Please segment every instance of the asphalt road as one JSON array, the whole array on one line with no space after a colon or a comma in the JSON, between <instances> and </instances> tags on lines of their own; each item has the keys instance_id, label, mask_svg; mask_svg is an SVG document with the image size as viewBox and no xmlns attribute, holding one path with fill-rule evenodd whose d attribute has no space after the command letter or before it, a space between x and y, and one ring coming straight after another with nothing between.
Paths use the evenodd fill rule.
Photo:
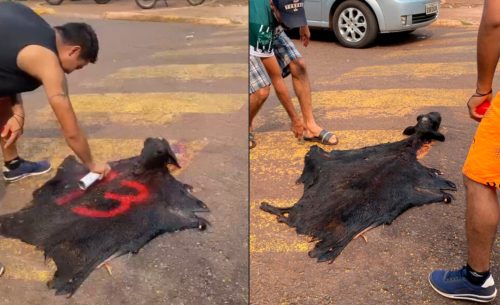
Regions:
<instances>
[{"instance_id":1,"label":"asphalt road","mask_svg":"<svg viewBox=\"0 0 500 305\"><path fill-rule=\"evenodd\" d=\"M406 212L389 225L376 228L366 234L367 242L360 238L350 243L333 264L317 263L306 254L312 247L309 237L297 235L295 230L277 222L275 217L258 209L261 202L266 201L283 207L293 205L302 195L302 185L294 185L303 168L303 159L311 144L297 142L289 130L290 123L284 111L273 94L258 115L254 126L257 147L250 152L250 212L251 304L440 304L459 304L441 297L430 288L427 281L429 272L437 268L455 268L464 265L466 249L464 226L465 201L461 175L461 168L477 124L467 116L466 105L467 97L474 92L476 79L475 48L477 28L448 28L431 26L406 35L388 35L381 37L373 48L358 50L342 48L326 32L313 32L313 40L307 48L299 47L306 61L312 85L314 113L320 125L337 133L340 143L334 149L350 149L399 140L405 127L415 124L417 115L431 111L439 111L443 118L441 130L446 135L446 143L436 143L421 162L427 166L440 169L445 177L455 182L458 186L454 201L448 205L439 203L412 209ZM495 262L492 269L496 282L500 282L500 271ZM498 239L494 249L493 262L499 261Z\"/></svg>"},{"instance_id":2,"label":"asphalt road","mask_svg":"<svg viewBox=\"0 0 500 305\"><path fill-rule=\"evenodd\" d=\"M0 260L7 267L0 286L0 304L138 304L248 304L248 224L247 220L248 158L246 151L247 91L247 63L246 30L241 28L204 26L185 24L87 20L97 30L101 50L98 63L69 75L69 84L73 105L81 124L87 132L95 158L99 160L116 160L139 154L145 137L164 137L173 144L183 169L175 174L181 181L194 186L194 194L206 203L211 212L205 216L213 224L204 232L191 230L162 235L149 243L136 255L120 257L111 261L112 276L103 269L96 270L91 274L72 298L57 297L44 285L52 276L56 266L50 261L44 263L43 253L33 247L16 240L0 238ZM66 146L42 90L24 96L27 119L24 136L19 145L21 156L27 159L50 159L55 168L71 151ZM9 185L0 182L0 213L13 212L29 204L32 192L53 175L53 170L51 174L28 179ZM54 25L70 21L54 17L46 17Z\"/></svg>"}]
</instances>

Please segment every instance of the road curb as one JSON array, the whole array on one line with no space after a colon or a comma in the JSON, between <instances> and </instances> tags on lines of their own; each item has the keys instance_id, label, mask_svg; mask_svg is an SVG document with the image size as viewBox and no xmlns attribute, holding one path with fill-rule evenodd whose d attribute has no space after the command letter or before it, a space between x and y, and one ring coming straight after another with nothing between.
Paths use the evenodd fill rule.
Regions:
<instances>
[{"instance_id":1,"label":"road curb","mask_svg":"<svg viewBox=\"0 0 500 305\"><path fill-rule=\"evenodd\" d=\"M245 25L242 21L234 19L222 18L217 18L195 17L189 16L167 15L154 15L145 13L133 12L108 12L103 14L103 19L118 20L140 21L161 22L166 22L189 23L195 24L214 25Z\"/></svg>"}]
</instances>

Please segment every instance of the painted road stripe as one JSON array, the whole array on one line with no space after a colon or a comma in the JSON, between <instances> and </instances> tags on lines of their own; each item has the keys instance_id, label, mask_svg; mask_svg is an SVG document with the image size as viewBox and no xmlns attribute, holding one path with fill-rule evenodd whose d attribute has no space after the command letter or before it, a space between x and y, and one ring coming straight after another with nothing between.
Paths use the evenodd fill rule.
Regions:
<instances>
[{"instance_id":1,"label":"painted road stripe","mask_svg":"<svg viewBox=\"0 0 500 305\"><path fill-rule=\"evenodd\" d=\"M170 93L126 93L92 94L72 95L71 99L73 107L79 119L83 121L96 122L104 122L121 123L131 125L166 124L186 113L228 113L236 111L246 105L247 96L243 94L220 94L204 93L182 92L174 92ZM55 121L55 117L50 106L48 105L39 111L37 120L42 122Z\"/></svg>"},{"instance_id":2,"label":"painted road stripe","mask_svg":"<svg viewBox=\"0 0 500 305\"><path fill-rule=\"evenodd\" d=\"M250 205L251 224L250 245L250 253L269 253L302 252L308 252L311 247L311 243L309 243L310 237L296 234L294 229L276 221L276 217L259 209L260 204L262 201L266 201L276 206L283 207L292 206L295 202L295 200L274 199L270 200L265 200L254 201Z\"/></svg>"},{"instance_id":3,"label":"painted road stripe","mask_svg":"<svg viewBox=\"0 0 500 305\"><path fill-rule=\"evenodd\" d=\"M301 253L308 252L312 248L311 243L304 241L292 241L288 239L279 240L263 241L259 241L254 234L250 234L250 253L281 253L292 252Z\"/></svg>"},{"instance_id":4,"label":"painted road stripe","mask_svg":"<svg viewBox=\"0 0 500 305\"><path fill-rule=\"evenodd\" d=\"M298 143L291 132L287 131L279 132L255 132L255 138L257 142L257 146L250 151L250 167L252 178L257 179L265 178L280 181L285 178L294 177L293 180L299 177L303 168L303 160L310 147L319 143L306 142ZM355 149L367 146L397 141L406 138L402 134L402 130L342 130L334 132L339 138L339 144L334 147L337 150ZM319 145L328 151L333 149L331 146Z\"/></svg>"},{"instance_id":5,"label":"painted road stripe","mask_svg":"<svg viewBox=\"0 0 500 305\"><path fill-rule=\"evenodd\" d=\"M367 79L380 78L384 77L398 79L403 78L408 81L414 79L419 80L433 78L438 78L444 80L453 79L451 78L467 75L476 75L477 73L476 62L456 62L452 63L425 63L403 64L387 65L365 66L356 68L348 72L333 80L327 79L324 77L314 83L322 85L337 84L342 84L348 81L354 80L359 81Z\"/></svg>"},{"instance_id":6,"label":"painted road stripe","mask_svg":"<svg viewBox=\"0 0 500 305\"><path fill-rule=\"evenodd\" d=\"M425 63L403 64L387 65L365 66L356 68L351 71L344 74L335 80L337 82L342 82L349 79L371 78L378 77L395 77L402 76L417 79L422 79L436 77L447 79L453 77L477 73L476 62L452 62L450 63Z\"/></svg>"},{"instance_id":7,"label":"painted road stripe","mask_svg":"<svg viewBox=\"0 0 500 305\"><path fill-rule=\"evenodd\" d=\"M469 35L473 34L475 38L477 35L478 31L477 29L475 30L467 30L454 32L450 32L442 34L441 37L453 37L463 35Z\"/></svg>"},{"instance_id":8,"label":"painted road stripe","mask_svg":"<svg viewBox=\"0 0 500 305\"><path fill-rule=\"evenodd\" d=\"M58 167L66 156L74 154L66 144L63 138L22 138L18 143L19 151L23 153L23 157L30 160L40 160L47 159L51 161L53 167ZM92 150L93 155L96 160L107 161L113 161L139 155L143 147L144 139L115 139L110 138L106 139L89 139L89 144ZM189 142L181 140L169 139L169 142L177 157L182 169L173 171L175 175L179 174L183 169L187 168L192 160L208 143L204 140L198 140Z\"/></svg>"},{"instance_id":9,"label":"painted road stripe","mask_svg":"<svg viewBox=\"0 0 500 305\"><path fill-rule=\"evenodd\" d=\"M412 114L418 115L417 109L421 107L459 107L464 105L473 92L473 89L444 89L422 88L403 88L400 89L347 90L327 91L319 91L312 93L313 105L315 109L321 108L322 118L330 120L343 119L350 119L357 116L361 116L373 118L402 117L401 116ZM288 118L280 104L271 110L272 119L276 121L288 122ZM296 97L293 102L298 103Z\"/></svg>"},{"instance_id":10,"label":"painted road stripe","mask_svg":"<svg viewBox=\"0 0 500 305\"><path fill-rule=\"evenodd\" d=\"M52 260L48 260L45 265L44 260L43 252L35 249L36 247L22 242L18 240L2 238L0 241L0 251L3 252L2 257L2 262L7 269L2 278L8 279L29 281L46 282L51 279L56 269L56 267Z\"/></svg>"},{"instance_id":11,"label":"painted road stripe","mask_svg":"<svg viewBox=\"0 0 500 305\"><path fill-rule=\"evenodd\" d=\"M476 45L469 45L467 46L456 46L433 48L423 48L407 50L400 50L392 51L383 56L384 58L405 57L426 56L430 55L435 56L439 56L449 54L453 54L457 53L461 54L466 53L474 53L475 55L476 49Z\"/></svg>"},{"instance_id":12,"label":"painted road stripe","mask_svg":"<svg viewBox=\"0 0 500 305\"><path fill-rule=\"evenodd\" d=\"M230 36L234 35L235 36L239 36L248 37L248 31L246 30L234 29L236 30L228 30L213 32L209 35L213 37L226 36ZM247 45L246 47L248 47Z\"/></svg>"},{"instance_id":13,"label":"painted road stripe","mask_svg":"<svg viewBox=\"0 0 500 305\"><path fill-rule=\"evenodd\" d=\"M210 37L201 39L194 33L194 37L187 42L189 44L200 47L206 47L214 45L223 45L221 44L227 45L231 44L244 45L248 47L248 35L243 34L235 36L231 36L223 38L215 36Z\"/></svg>"},{"instance_id":14,"label":"painted road stripe","mask_svg":"<svg viewBox=\"0 0 500 305\"><path fill-rule=\"evenodd\" d=\"M93 87L109 86L110 82L117 81L121 81L135 79L152 79L157 78L174 79L183 81L200 80L229 79L234 78L248 78L248 65L237 63L222 63L220 64L188 64L184 65L178 64L167 65L145 66L128 67L120 69L116 72L95 83L85 83L84 86Z\"/></svg>"},{"instance_id":15,"label":"painted road stripe","mask_svg":"<svg viewBox=\"0 0 500 305\"><path fill-rule=\"evenodd\" d=\"M456 38L457 37L448 37L448 39L444 39L434 40L435 39L425 41L425 44L440 45L461 44L474 45L475 47L477 40L477 35L470 35L472 36Z\"/></svg>"},{"instance_id":16,"label":"painted road stripe","mask_svg":"<svg viewBox=\"0 0 500 305\"><path fill-rule=\"evenodd\" d=\"M154 58L166 58L186 56L199 56L203 55L224 54L233 54L243 52L247 50L249 46L243 45L239 45L237 46L227 46L205 47L195 47L176 50L169 50L155 53L151 56Z\"/></svg>"}]
</instances>

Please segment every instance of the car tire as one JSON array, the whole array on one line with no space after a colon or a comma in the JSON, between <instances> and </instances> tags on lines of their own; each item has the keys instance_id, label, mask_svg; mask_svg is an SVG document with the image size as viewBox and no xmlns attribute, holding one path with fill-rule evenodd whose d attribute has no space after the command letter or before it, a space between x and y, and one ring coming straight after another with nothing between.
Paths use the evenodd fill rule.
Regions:
<instances>
[{"instance_id":1,"label":"car tire","mask_svg":"<svg viewBox=\"0 0 500 305\"><path fill-rule=\"evenodd\" d=\"M377 37L378 31L378 24L375 15L367 5L361 1L357 0L347 0L339 5L334 12L332 19L332 24L334 33L340 44L346 47L353 48L364 48L374 42Z\"/></svg>"},{"instance_id":2,"label":"car tire","mask_svg":"<svg viewBox=\"0 0 500 305\"><path fill-rule=\"evenodd\" d=\"M193 6L201 5L205 0L187 0L188 3Z\"/></svg>"},{"instance_id":3,"label":"car tire","mask_svg":"<svg viewBox=\"0 0 500 305\"><path fill-rule=\"evenodd\" d=\"M45 1L51 5L59 5L65 0L47 0Z\"/></svg>"},{"instance_id":4,"label":"car tire","mask_svg":"<svg viewBox=\"0 0 500 305\"><path fill-rule=\"evenodd\" d=\"M150 9L154 7L157 1L158 0L135 0L137 5L143 9Z\"/></svg>"}]
</instances>

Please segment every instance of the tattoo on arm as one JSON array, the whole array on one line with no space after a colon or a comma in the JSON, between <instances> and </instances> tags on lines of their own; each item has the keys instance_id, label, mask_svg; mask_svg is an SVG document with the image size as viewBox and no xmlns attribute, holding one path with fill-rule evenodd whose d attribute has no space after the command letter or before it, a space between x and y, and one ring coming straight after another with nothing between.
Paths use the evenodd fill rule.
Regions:
<instances>
[{"instance_id":1,"label":"tattoo on arm","mask_svg":"<svg viewBox=\"0 0 500 305\"><path fill-rule=\"evenodd\" d=\"M67 81L65 77L64 78L61 85L63 90L64 91L50 96L49 95L49 100L51 100L56 97L61 97L65 98L68 97L68 90Z\"/></svg>"},{"instance_id":2,"label":"tattoo on arm","mask_svg":"<svg viewBox=\"0 0 500 305\"><path fill-rule=\"evenodd\" d=\"M58 93L60 94L56 94L49 97L49 100L51 100L56 97L67 97L67 94L65 93Z\"/></svg>"}]
</instances>

